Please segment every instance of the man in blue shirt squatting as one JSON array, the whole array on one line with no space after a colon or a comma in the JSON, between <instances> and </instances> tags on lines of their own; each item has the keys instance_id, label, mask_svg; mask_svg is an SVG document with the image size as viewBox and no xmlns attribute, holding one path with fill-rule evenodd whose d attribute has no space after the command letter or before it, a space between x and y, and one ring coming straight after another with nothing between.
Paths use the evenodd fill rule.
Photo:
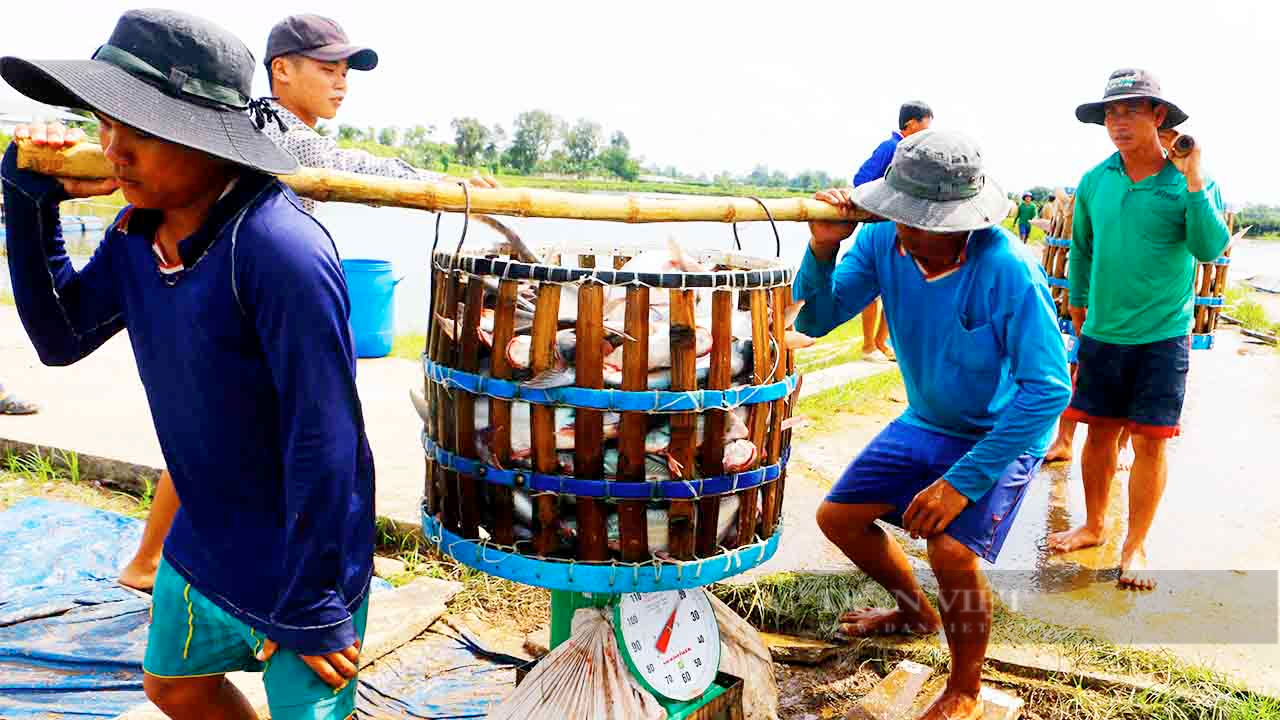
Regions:
<instances>
[{"instance_id":1,"label":"man in blue shirt squatting","mask_svg":"<svg viewBox=\"0 0 1280 720\"><path fill-rule=\"evenodd\" d=\"M898 129L878 145L869 158L859 167L852 180L853 188L882 178L889 166L897 146L903 139L929 128L933 118L933 112L929 105L921 101L910 101L903 104L899 109ZM861 313L863 332L862 359L872 362L883 362L895 360L895 355L888 345L889 327L879 300L874 298Z\"/></svg>"},{"instance_id":2,"label":"man in blue shirt squatting","mask_svg":"<svg viewBox=\"0 0 1280 720\"><path fill-rule=\"evenodd\" d=\"M7 216L9 263L17 309L43 363L72 365L127 328L160 442L181 503L167 539L153 594L153 617L144 664L146 695L171 718L255 718L254 709L223 675L233 671L262 671L273 719L354 717L355 679L366 616L374 536L373 465L357 394L347 292L335 247L325 231L272 174L295 172L298 163L260 131L246 111L255 61L242 41L209 21L169 10L127 11L92 60L44 61L0 58L0 76L21 93L43 103L92 110L100 121L102 145L116 177L104 181L63 181L16 168L16 145L9 148L0 167ZM59 235L58 202L107 193L119 188L130 203L112 224L90 262L76 272ZM30 140L60 147L82 139L58 126L30 128Z\"/></svg>"},{"instance_id":3,"label":"man in blue shirt squatting","mask_svg":"<svg viewBox=\"0 0 1280 720\"><path fill-rule=\"evenodd\" d=\"M1047 278L1037 261L996 224L1008 214L1008 199L992 179L984 175L979 147L962 135L929 130L901 141L885 178L856 188L821 191L815 197L849 211L856 205L891 221L867 225L837 267L834 261L841 242L854 232L852 222L811 222L812 238L794 284L795 299L807 301L797 320L798 331L821 336L846 321L878 293L884 300L909 401L906 412L882 431L847 468L817 512L819 527L859 568L890 591L898 603L894 609L856 609L841 617L841 632L851 637L895 632L930 634L945 626L953 663L946 690L921 718L936 720L981 717L980 676L990 631L991 599L978 560L995 561L1031 480L1039 468L1055 422L1072 394ZM875 520L887 520L928 541L928 559L940 585L938 614L923 592L901 547Z\"/></svg>"}]
</instances>

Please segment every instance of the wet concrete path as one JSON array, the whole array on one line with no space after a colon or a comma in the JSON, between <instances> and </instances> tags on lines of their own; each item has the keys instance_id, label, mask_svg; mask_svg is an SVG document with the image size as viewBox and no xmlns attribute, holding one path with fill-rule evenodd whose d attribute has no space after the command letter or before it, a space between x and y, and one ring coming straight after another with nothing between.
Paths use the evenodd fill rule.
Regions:
<instances>
[{"instance_id":1,"label":"wet concrete path","mask_svg":"<svg viewBox=\"0 0 1280 720\"><path fill-rule=\"evenodd\" d=\"M1063 462L1046 468L1031 487L997 565L988 568L993 587L1011 607L1045 621L1084 628L1113 642L1164 649L1185 660L1215 668L1259 691L1280 697L1280 602L1280 477L1274 460L1280 445L1280 353L1246 345L1237 333L1225 330L1215 351L1193 353L1182 434L1169 447L1169 482L1147 544L1152 566L1161 572L1159 588L1146 594L1122 590L1115 585L1127 516L1127 473L1117 473L1107 523L1109 540L1101 547L1058 556L1045 551L1043 536L1084 522L1084 504L1079 465ZM844 432L796 441L784 508L787 526L776 558L745 577L782 571L845 572L852 566L819 532L812 518L826 490L860 448L891 418L896 409L890 411L878 417L851 415ZM1077 433L1077 455L1084 438L1084 429Z\"/></svg>"}]
</instances>

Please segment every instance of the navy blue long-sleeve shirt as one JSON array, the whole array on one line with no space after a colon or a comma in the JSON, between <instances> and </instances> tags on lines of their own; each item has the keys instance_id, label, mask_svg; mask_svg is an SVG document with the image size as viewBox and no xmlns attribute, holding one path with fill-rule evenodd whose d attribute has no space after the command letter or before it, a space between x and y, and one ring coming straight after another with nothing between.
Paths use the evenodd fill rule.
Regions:
<instances>
[{"instance_id":1,"label":"navy blue long-sleeve shirt","mask_svg":"<svg viewBox=\"0 0 1280 720\"><path fill-rule=\"evenodd\" d=\"M16 169L16 146L10 147L0 168L6 211L9 265L17 311L43 363L68 366L91 353L117 332L127 328L163 453L182 504L164 545L164 557L190 584L222 608L292 651L313 656L349 647L357 638L351 615L369 590L374 536L373 465L355 382L355 362L345 281L332 240L289 190L271 177L246 170L214 207L202 227L178 246L185 269L169 276L159 271L152 245L159 214L127 207L108 230L88 265L76 272L63 247L57 207L67 196L56 179Z\"/></svg>"},{"instance_id":2,"label":"navy blue long-sleeve shirt","mask_svg":"<svg viewBox=\"0 0 1280 720\"><path fill-rule=\"evenodd\" d=\"M882 178L890 165L897 147L903 138L901 132L895 131L889 138L879 144L868 159L863 163L853 177L852 186L855 187Z\"/></svg>"}]
</instances>

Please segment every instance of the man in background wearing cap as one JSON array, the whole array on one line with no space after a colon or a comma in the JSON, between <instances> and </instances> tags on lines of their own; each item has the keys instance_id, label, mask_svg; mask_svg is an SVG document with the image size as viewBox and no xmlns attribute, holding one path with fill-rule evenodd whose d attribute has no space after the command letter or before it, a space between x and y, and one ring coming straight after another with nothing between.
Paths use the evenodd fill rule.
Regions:
<instances>
[{"instance_id":1,"label":"man in background wearing cap","mask_svg":"<svg viewBox=\"0 0 1280 720\"><path fill-rule=\"evenodd\" d=\"M203 19L167 10L127 11L92 60L34 61L0 58L0 76L22 94L47 104L92 110L99 119L104 153L115 169L112 179L63 181L16 168L16 143L7 150L0 170L7 212L9 264L17 310L43 363L69 366L87 355L126 328L165 457L182 503L169 530L153 593L152 621L144 665L146 696L173 718L257 718L254 709L224 675L234 671L262 671L273 719L353 717L359 649L367 612L373 549L373 463L356 388L347 290L335 247L325 231L273 175L296 172L297 162L262 133L246 111L261 109L249 100L254 58L236 37ZM89 263L76 271L61 242L57 206L65 199L110 193L118 187L130 204L111 225ZM15 137L59 147L80 141L84 134L54 125L15 130Z\"/></svg>"},{"instance_id":2,"label":"man in background wearing cap","mask_svg":"<svg viewBox=\"0 0 1280 720\"><path fill-rule=\"evenodd\" d=\"M332 120L347 95L346 77L349 69L369 71L378 65L378 55L371 49L350 44L347 35L334 20L315 15L304 14L287 17L272 28L267 42L265 65L274 99L268 103L279 115L280 123L269 119L262 129L305 167L320 168L387 177L439 181L452 179L439 173L416 168L401 159L377 157L363 150L339 148L335 140L318 133L315 129L320 119ZM493 187L493 180L477 177L470 181L474 186ZM314 211L314 202L304 198L301 203L310 211Z\"/></svg>"},{"instance_id":3,"label":"man in background wearing cap","mask_svg":"<svg viewBox=\"0 0 1280 720\"><path fill-rule=\"evenodd\" d=\"M1220 256L1230 240L1218 186L1201 175L1199 143L1186 157L1164 156L1167 146L1178 134L1172 130L1188 118L1182 110L1162 96L1157 78L1144 70L1124 69L1112 73L1101 101L1078 106L1076 116L1082 122L1104 125L1117 152L1084 175L1076 192L1069 268L1071 312L1079 339L1077 386L1065 418L1090 424L1082 461L1087 513L1085 525L1048 536L1049 547L1062 553L1103 543L1104 520L1117 461L1119 434L1127 427L1131 432L1135 458L1129 476L1129 524L1121 555L1120 585L1141 589L1153 589L1156 582L1147 568L1145 541L1166 483L1167 471L1165 452L1168 439L1178 434L1189 363L1190 333L1194 307L1192 287L1196 261L1209 262Z\"/></svg>"},{"instance_id":4,"label":"man in background wearing cap","mask_svg":"<svg viewBox=\"0 0 1280 720\"><path fill-rule=\"evenodd\" d=\"M852 185L856 187L882 178L889 166L898 143L907 137L929 128L933 118L932 109L923 101L908 101L900 107L897 130L892 133L889 138L881 142L853 176ZM892 361L896 357L888 344L889 336L889 327L879 299L874 299L860 314L863 328L863 341L862 356L864 360L875 362Z\"/></svg>"},{"instance_id":5,"label":"man in background wearing cap","mask_svg":"<svg viewBox=\"0 0 1280 720\"><path fill-rule=\"evenodd\" d=\"M1037 209L1030 192L1025 192L1022 196L1022 202L1019 204L1016 217L1016 222L1020 239L1025 245L1028 241L1031 230L1031 220L1036 218L1037 214Z\"/></svg>"},{"instance_id":6,"label":"man in background wearing cap","mask_svg":"<svg viewBox=\"0 0 1280 720\"><path fill-rule=\"evenodd\" d=\"M852 223L812 222L812 238L795 280L794 298L805 301L795 328L812 336L824 335L846 321L879 293L894 332L909 408L879 434L848 467L817 511L818 526L861 570L885 587L898 603L894 609L856 609L841 617L841 633L851 636L897 633L931 634L944 626L953 661L946 691L922 717L931 720L965 720L981 717L980 676L990 630L991 598L978 560L995 561L1050 439L1054 421L1069 401L1070 383L1046 275L1038 262L997 225L1006 216L1009 200L992 179L983 173L979 148L961 135L932 131L903 139L884 178L855 188L823 191L815 197L845 209L863 208L890 221L867 225L837 266L835 259L842 241L853 233ZM887 520L928 541L929 561L938 581L941 617L925 596L900 545L875 520Z\"/></svg>"}]
</instances>

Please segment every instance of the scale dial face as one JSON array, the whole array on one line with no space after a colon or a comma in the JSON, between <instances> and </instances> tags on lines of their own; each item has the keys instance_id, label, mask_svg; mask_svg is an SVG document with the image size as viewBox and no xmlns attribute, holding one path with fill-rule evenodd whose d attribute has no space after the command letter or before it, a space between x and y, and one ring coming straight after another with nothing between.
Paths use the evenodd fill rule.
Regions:
<instances>
[{"instance_id":1,"label":"scale dial face","mask_svg":"<svg viewBox=\"0 0 1280 720\"><path fill-rule=\"evenodd\" d=\"M721 647L717 622L711 605L703 590L696 589L624 594L615 607L614 621L620 648L632 671L647 689L657 695L673 700L687 701L700 697L713 682L718 672Z\"/></svg>"}]
</instances>

